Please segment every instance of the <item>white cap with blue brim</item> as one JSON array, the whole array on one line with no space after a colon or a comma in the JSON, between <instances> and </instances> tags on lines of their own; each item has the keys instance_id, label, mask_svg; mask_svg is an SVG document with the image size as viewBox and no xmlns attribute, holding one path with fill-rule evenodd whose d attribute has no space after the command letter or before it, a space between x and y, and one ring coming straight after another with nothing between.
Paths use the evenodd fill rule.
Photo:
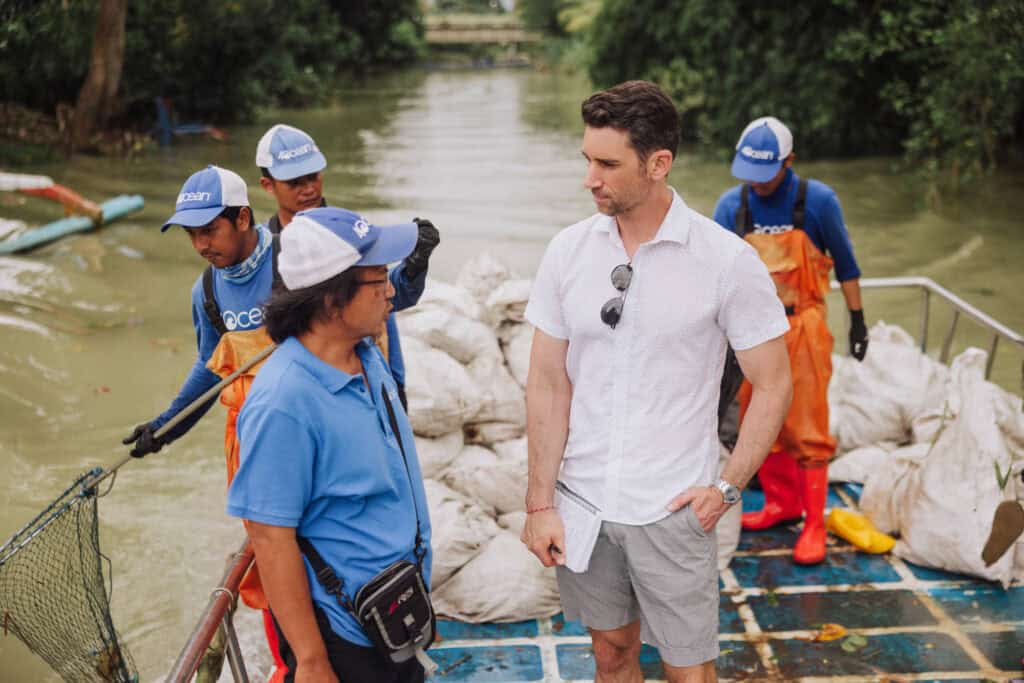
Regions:
<instances>
[{"instance_id":1,"label":"white cap with blue brim","mask_svg":"<svg viewBox=\"0 0 1024 683\"><path fill-rule=\"evenodd\" d=\"M375 226L356 213L339 207L320 207L299 212L281 233L281 248L278 264L279 273L285 286L292 291L322 283L352 267L381 266L402 260L412 252L418 237L418 228L415 223Z\"/></svg>"}]
</instances>

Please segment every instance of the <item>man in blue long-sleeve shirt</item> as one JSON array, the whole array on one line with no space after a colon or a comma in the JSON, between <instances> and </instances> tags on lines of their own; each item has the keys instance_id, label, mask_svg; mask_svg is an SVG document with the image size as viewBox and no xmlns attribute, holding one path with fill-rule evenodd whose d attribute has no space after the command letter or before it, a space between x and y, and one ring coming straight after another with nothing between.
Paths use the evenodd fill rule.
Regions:
<instances>
[{"instance_id":1,"label":"man in blue long-sleeve shirt","mask_svg":"<svg viewBox=\"0 0 1024 683\"><path fill-rule=\"evenodd\" d=\"M771 273L791 326L785 336L794 382L794 398L776 444L758 472L765 495L764 509L742 515L744 529L763 529L804 516L804 528L794 547L794 561L804 564L820 563L825 557L824 507L827 494L827 466L836 446L829 432L827 389L831 374L832 335L827 326L825 296L829 289L829 274L834 265L850 315L849 350L858 361L864 358L868 343L859 283L860 273L836 193L824 183L799 178L793 170L793 138L788 128L775 117L762 117L750 123L739 138L731 172L744 183L722 194L715 209L714 220L754 246ZM741 407L749 396L746 385L740 391Z\"/></svg>"},{"instance_id":2,"label":"man in blue long-sleeve shirt","mask_svg":"<svg viewBox=\"0 0 1024 683\"><path fill-rule=\"evenodd\" d=\"M311 136L299 129L283 124L275 124L265 133L257 146L256 163L261 172L260 184L277 202L278 208L267 224L272 233L277 234L287 226L298 211L327 205L322 195L323 185L322 173L326 166L326 160ZM419 233L416 248L401 264L391 270L389 276L395 289L394 308L396 312L415 305L424 289L429 256L440 240L438 231L429 220L415 218ZM406 408L405 385L405 368L395 315L388 316L385 328L378 341L398 385L401 402Z\"/></svg>"}]
</instances>

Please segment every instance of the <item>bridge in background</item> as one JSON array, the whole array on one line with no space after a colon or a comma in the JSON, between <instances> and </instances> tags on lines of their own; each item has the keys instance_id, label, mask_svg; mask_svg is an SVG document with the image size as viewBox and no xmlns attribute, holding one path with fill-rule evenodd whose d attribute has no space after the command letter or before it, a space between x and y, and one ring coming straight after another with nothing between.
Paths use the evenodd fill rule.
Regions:
<instances>
[{"instance_id":1,"label":"bridge in background","mask_svg":"<svg viewBox=\"0 0 1024 683\"><path fill-rule=\"evenodd\" d=\"M427 14L424 19L426 43L434 45L505 44L529 43L538 42L543 38L540 33L526 28L515 14Z\"/></svg>"}]
</instances>

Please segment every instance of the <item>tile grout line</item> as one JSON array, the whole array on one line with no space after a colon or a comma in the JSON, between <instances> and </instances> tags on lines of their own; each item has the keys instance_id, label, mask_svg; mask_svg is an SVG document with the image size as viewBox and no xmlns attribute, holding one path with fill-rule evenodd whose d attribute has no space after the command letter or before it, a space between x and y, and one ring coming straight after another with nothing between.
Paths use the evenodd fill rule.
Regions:
<instances>
[{"instance_id":1,"label":"tile grout line","mask_svg":"<svg viewBox=\"0 0 1024 683\"><path fill-rule=\"evenodd\" d=\"M776 677L780 675L772 646L763 636L763 632L752 609L746 600L747 596L740 585L732 569L726 567L720 574L724 588L740 591L729 596L731 600L737 607L737 611L744 626L744 633L754 645L762 666L769 677ZM718 640L722 640L720 632Z\"/></svg>"}]
</instances>

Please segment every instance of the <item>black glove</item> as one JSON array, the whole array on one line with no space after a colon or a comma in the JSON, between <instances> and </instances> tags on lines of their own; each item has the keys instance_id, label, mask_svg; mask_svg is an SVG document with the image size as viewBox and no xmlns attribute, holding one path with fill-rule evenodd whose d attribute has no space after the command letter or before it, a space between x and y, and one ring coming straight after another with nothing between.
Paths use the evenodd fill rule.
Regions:
<instances>
[{"instance_id":1,"label":"black glove","mask_svg":"<svg viewBox=\"0 0 1024 683\"><path fill-rule=\"evenodd\" d=\"M863 361L868 347L868 332L865 323L863 310L850 310L849 350L851 355L859 361Z\"/></svg>"},{"instance_id":2,"label":"black glove","mask_svg":"<svg viewBox=\"0 0 1024 683\"><path fill-rule=\"evenodd\" d=\"M432 222L426 219L414 218L413 222L417 224L419 231L417 242L413 250L405 260L405 274L410 279L415 279L427 270L429 258L432 252L438 245L440 241L439 232Z\"/></svg>"},{"instance_id":3,"label":"black glove","mask_svg":"<svg viewBox=\"0 0 1024 683\"><path fill-rule=\"evenodd\" d=\"M161 450L164 444L164 440L155 438L154 434L155 430L150 423L144 423L135 427L132 433L121 442L126 445L135 443L130 452L131 457L141 458L150 453L155 453Z\"/></svg>"}]
</instances>

